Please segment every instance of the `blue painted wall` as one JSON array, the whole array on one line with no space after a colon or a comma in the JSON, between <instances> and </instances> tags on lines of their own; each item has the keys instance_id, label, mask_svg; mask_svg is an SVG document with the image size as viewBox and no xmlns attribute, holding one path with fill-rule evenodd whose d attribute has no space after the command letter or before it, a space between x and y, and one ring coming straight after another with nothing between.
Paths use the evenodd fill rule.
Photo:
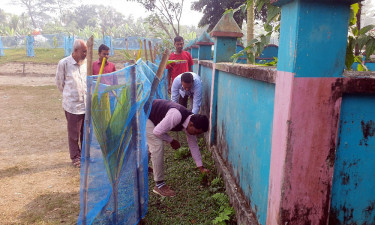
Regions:
<instances>
[{"instance_id":1,"label":"blue painted wall","mask_svg":"<svg viewBox=\"0 0 375 225\"><path fill-rule=\"evenodd\" d=\"M199 64L198 63L194 63L192 67L192 69L194 73L198 73Z\"/></svg>"},{"instance_id":2,"label":"blue painted wall","mask_svg":"<svg viewBox=\"0 0 375 225\"><path fill-rule=\"evenodd\" d=\"M247 55L243 56L239 58L238 57L237 63L246 64L247 62L247 60L246 56ZM236 53L240 52L240 51L244 50L244 47L243 47L239 45L237 45L236 48Z\"/></svg>"},{"instance_id":3,"label":"blue painted wall","mask_svg":"<svg viewBox=\"0 0 375 225\"><path fill-rule=\"evenodd\" d=\"M217 128L216 141L223 158L230 165L233 170L233 174L243 191L246 197L250 200L252 208L261 224L266 224L269 179L273 114L275 88L275 84L258 81L220 71L217 76L218 80L217 101Z\"/></svg>"},{"instance_id":4,"label":"blue painted wall","mask_svg":"<svg viewBox=\"0 0 375 225\"><path fill-rule=\"evenodd\" d=\"M370 71L375 71L375 63L370 62L366 62L365 65ZM355 71L357 71L358 62L357 64L356 62L354 63L353 64L351 68Z\"/></svg>"},{"instance_id":5,"label":"blue painted wall","mask_svg":"<svg viewBox=\"0 0 375 225\"><path fill-rule=\"evenodd\" d=\"M336 152L332 190L332 194L330 216L330 224L375 224L375 162L375 95L344 95L343 98L340 119L340 124L338 138L338 146Z\"/></svg>"},{"instance_id":6,"label":"blue painted wall","mask_svg":"<svg viewBox=\"0 0 375 225\"><path fill-rule=\"evenodd\" d=\"M209 117L210 113L211 92L212 74L212 68L206 67L202 65L198 65L200 66L199 72L200 70L200 75L202 82L202 102L201 106L200 113L205 115Z\"/></svg>"},{"instance_id":7,"label":"blue painted wall","mask_svg":"<svg viewBox=\"0 0 375 225\"><path fill-rule=\"evenodd\" d=\"M281 17L280 38L279 43L287 43L279 46L278 61L278 70L281 71L296 73L296 77L340 77L345 67L345 58L336 56L345 56L347 38L347 34L350 6L344 2L340 4L328 4L324 1L320 2L316 1L299 1L294 1L283 6ZM320 46L313 48L310 46ZM328 16L320 16L322 15L330 15Z\"/></svg>"}]
</instances>

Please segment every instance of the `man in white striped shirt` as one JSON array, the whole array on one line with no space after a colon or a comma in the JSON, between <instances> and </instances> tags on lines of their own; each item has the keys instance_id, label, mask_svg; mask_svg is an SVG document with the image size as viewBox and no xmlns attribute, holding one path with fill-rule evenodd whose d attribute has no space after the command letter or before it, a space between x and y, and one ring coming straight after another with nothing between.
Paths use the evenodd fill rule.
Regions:
<instances>
[{"instance_id":1,"label":"man in white striped shirt","mask_svg":"<svg viewBox=\"0 0 375 225\"><path fill-rule=\"evenodd\" d=\"M63 97L62 104L67 121L68 138L70 157L74 166L79 168L80 166L81 150L82 146L85 109L85 99L87 88L86 83L87 69L86 62L87 46L83 40L78 39L74 41L72 55L64 58L59 61L57 68L55 80L57 86Z\"/></svg>"}]
</instances>

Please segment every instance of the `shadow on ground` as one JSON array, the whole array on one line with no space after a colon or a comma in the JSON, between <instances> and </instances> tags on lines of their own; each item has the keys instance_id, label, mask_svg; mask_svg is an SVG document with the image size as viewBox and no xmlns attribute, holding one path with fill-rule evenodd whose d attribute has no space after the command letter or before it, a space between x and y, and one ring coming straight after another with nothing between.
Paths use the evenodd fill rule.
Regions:
<instances>
[{"instance_id":1,"label":"shadow on ground","mask_svg":"<svg viewBox=\"0 0 375 225\"><path fill-rule=\"evenodd\" d=\"M72 192L68 193L49 193L40 195L31 202L24 207L22 212L19 217L20 224L76 224L80 207L79 202L79 192Z\"/></svg>"}]
</instances>

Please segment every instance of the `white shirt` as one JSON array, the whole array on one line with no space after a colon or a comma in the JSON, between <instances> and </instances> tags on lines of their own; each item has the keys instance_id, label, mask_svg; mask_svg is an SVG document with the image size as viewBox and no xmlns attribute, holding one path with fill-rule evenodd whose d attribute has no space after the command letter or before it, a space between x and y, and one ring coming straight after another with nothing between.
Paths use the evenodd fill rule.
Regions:
<instances>
[{"instance_id":1,"label":"white shirt","mask_svg":"<svg viewBox=\"0 0 375 225\"><path fill-rule=\"evenodd\" d=\"M169 143L173 142L173 138L169 136L167 132L168 132L181 122L182 118L181 112L176 109L176 108L173 108L169 109L165 117L155 127L153 131L153 134L159 138ZM190 119L192 115L189 115L183 123L182 125L183 127L183 131L185 132L190 151L193 158L195 162L197 167L201 167L203 165L199 148L197 141L197 137L194 135L190 135L187 131L186 129L189 123Z\"/></svg>"},{"instance_id":2,"label":"white shirt","mask_svg":"<svg viewBox=\"0 0 375 225\"><path fill-rule=\"evenodd\" d=\"M58 64L56 74L55 81L58 88L62 93L63 97L62 105L65 111L74 114L85 114L85 101L87 89L86 79L87 73L86 59L82 65L78 64L71 55L60 60Z\"/></svg>"},{"instance_id":3,"label":"white shirt","mask_svg":"<svg viewBox=\"0 0 375 225\"><path fill-rule=\"evenodd\" d=\"M194 80L191 90L187 91L183 88L182 84L181 79L182 74L178 75L174 80L172 84L171 91L171 100L174 102L178 103L179 97L180 96L184 98L186 94L187 95L193 97L193 102L192 111L195 115L199 112L202 100L202 86L200 78L196 73L190 72L193 76L193 80Z\"/></svg>"}]
</instances>

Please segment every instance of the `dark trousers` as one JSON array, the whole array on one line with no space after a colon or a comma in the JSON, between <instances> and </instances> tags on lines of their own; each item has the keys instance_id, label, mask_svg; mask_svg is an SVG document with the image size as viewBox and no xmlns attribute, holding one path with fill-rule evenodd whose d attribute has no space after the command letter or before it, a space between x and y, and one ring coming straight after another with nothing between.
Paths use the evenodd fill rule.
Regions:
<instances>
[{"instance_id":1,"label":"dark trousers","mask_svg":"<svg viewBox=\"0 0 375 225\"><path fill-rule=\"evenodd\" d=\"M191 96L185 95L185 97L181 97L181 95L179 95L179 98L178 103L183 106L190 110L191 112L193 105L193 96ZM190 102L189 109L188 107L188 99ZM189 99L190 97L190 101Z\"/></svg>"},{"instance_id":2,"label":"dark trousers","mask_svg":"<svg viewBox=\"0 0 375 225\"><path fill-rule=\"evenodd\" d=\"M181 95L179 95L179 102L178 103L183 106L187 108L188 101L188 97L190 96L186 95L184 96L186 97L181 97Z\"/></svg>"},{"instance_id":3,"label":"dark trousers","mask_svg":"<svg viewBox=\"0 0 375 225\"><path fill-rule=\"evenodd\" d=\"M70 157L72 161L80 160L81 154L82 144L83 138L83 134L84 120L85 114L72 114L66 111L65 110L65 114L67 121L68 138Z\"/></svg>"}]
</instances>

